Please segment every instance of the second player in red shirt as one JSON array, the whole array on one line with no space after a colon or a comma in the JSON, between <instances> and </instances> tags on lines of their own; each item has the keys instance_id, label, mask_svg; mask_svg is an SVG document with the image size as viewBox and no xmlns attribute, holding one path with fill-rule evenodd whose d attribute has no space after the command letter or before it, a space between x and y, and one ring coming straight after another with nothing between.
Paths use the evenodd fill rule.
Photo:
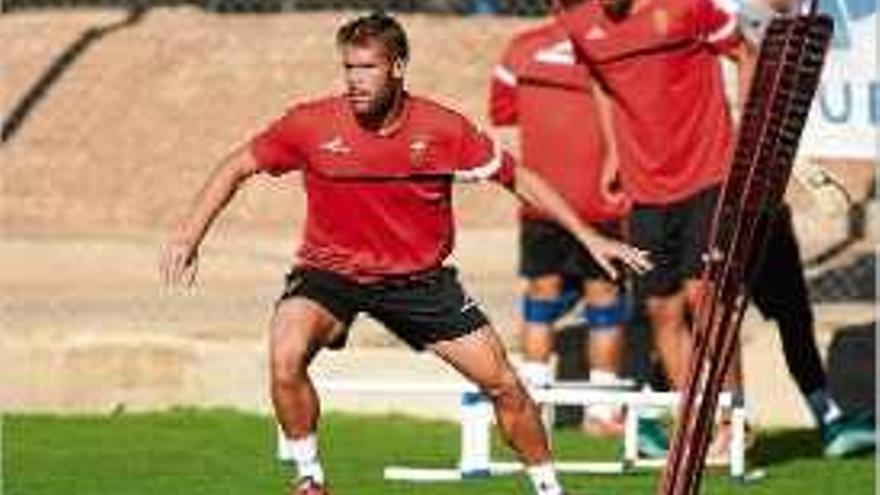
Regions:
<instances>
[{"instance_id":1,"label":"second player in red shirt","mask_svg":"<svg viewBox=\"0 0 880 495\"><path fill-rule=\"evenodd\" d=\"M616 173L610 166L599 125L596 104L591 97L593 83L586 67L578 62L566 29L552 18L519 33L510 41L500 62L494 69L490 87L490 115L493 125L518 129L522 165L540 175L570 203L582 220L611 235L620 235L620 221L628 209L624 196L612 189ZM521 313L523 321L522 337L524 360L520 372L526 381L536 386L548 386L553 378L549 361L554 348L553 324L577 305L581 309L576 317L590 329L589 337L583 336L585 361L590 364L590 381L600 385L615 384L619 370L623 328L628 311L619 283L608 278L592 257L567 230L546 213L524 204L520 212L520 275L527 279ZM585 408L583 427L593 434L614 434L622 432L622 423L615 407L607 405L593 405Z\"/></svg>"}]
</instances>

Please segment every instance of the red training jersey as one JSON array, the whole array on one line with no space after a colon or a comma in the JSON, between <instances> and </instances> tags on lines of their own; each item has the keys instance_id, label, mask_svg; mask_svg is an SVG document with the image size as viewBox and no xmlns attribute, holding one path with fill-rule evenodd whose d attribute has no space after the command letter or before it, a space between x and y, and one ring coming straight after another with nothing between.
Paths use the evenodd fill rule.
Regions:
<instances>
[{"instance_id":1,"label":"red training jersey","mask_svg":"<svg viewBox=\"0 0 880 495\"><path fill-rule=\"evenodd\" d=\"M604 148L596 113L592 101L589 71L576 60L572 44L564 27L557 22L551 21L518 34L509 44L499 64L495 67L490 86L490 118L495 126L519 126L522 164L537 172L568 201L584 221L593 222L621 218L626 212L626 202L610 202L601 191ZM529 205L523 205L520 210L523 217L547 219L547 214Z\"/></svg>"},{"instance_id":2,"label":"red training jersey","mask_svg":"<svg viewBox=\"0 0 880 495\"><path fill-rule=\"evenodd\" d=\"M644 0L637 10L618 22L607 17L597 1L586 2L561 13L560 18L576 46L579 55L601 78L611 95L623 186L636 203L662 205L682 200L707 187L721 182L725 174L732 145L732 121L725 97L718 54L739 44L740 39L734 5L728 0Z\"/></svg>"},{"instance_id":3,"label":"red training jersey","mask_svg":"<svg viewBox=\"0 0 880 495\"><path fill-rule=\"evenodd\" d=\"M361 282L375 281L389 276L414 274L439 267L452 249L454 236L451 194L453 180L492 179L510 185L513 180L513 160L509 155L499 152L493 142L458 113L425 99L406 95L401 117L393 126L380 132L365 131L357 122L345 99L337 96L295 106L251 141L251 151L260 169L275 175L296 170L302 171L307 200L307 216L303 242L297 253L301 265L332 271Z\"/></svg>"}]
</instances>

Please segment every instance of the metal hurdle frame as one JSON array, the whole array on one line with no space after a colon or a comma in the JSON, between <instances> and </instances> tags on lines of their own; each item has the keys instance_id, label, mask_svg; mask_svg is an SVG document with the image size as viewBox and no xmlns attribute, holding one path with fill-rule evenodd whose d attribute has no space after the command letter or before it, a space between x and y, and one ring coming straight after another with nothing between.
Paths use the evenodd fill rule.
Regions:
<instances>
[{"instance_id":1,"label":"metal hurdle frame","mask_svg":"<svg viewBox=\"0 0 880 495\"><path fill-rule=\"evenodd\" d=\"M450 395L461 397L461 444L458 466L449 468L430 468L406 466L386 466L383 477L387 480L419 482L444 482L512 474L524 469L521 463L493 461L491 457L491 428L494 421L494 415L490 404L474 385L466 382L429 383L421 382L367 382L336 380L317 381L316 386L319 391L343 393L384 395ZM554 461L555 468L562 473L600 474L622 474L644 469L658 469L665 466L667 459L648 459L640 457L638 451L638 427L641 410L663 408L674 412L680 400L680 393L627 390L605 386L598 386L582 381L558 381L545 388L530 388L529 392L535 401L542 406L557 405L580 406L598 404L608 404L622 407L625 417L623 459L619 461ZM731 477L742 480L746 474L746 414L743 405L734 403L732 395L725 392L720 397L720 406L731 411L732 439L729 452L729 473ZM291 460L279 429L278 444L278 458L284 461Z\"/></svg>"}]
</instances>

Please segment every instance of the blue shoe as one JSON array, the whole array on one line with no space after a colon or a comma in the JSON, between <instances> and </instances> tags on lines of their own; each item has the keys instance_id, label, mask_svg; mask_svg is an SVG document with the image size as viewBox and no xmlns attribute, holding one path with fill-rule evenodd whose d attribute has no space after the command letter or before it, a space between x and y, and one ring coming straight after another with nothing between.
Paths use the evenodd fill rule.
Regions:
<instances>
[{"instance_id":1,"label":"blue shoe","mask_svg":"<svg viewBox=\"0 0 880 495\"><path fill-rule=\"evenodd\" d=\"M638 429L638 451L640 456L651 459L663 458L667 455L669 448L669 441L665 429L658 420L651 418L639 418Z\"/></svg>"},{"instance_id":2,"label":"blue shoe","mask_svg":"<svg viewBox=\"0 0 880 495\"><path fill-rule=\"evenodd\" d=\"M858 415L844 415L822 428L821 433L825 456L837 458L850 456L875 450L876 438L876 431L872 416L868 414Z\"/></svg>"}]
</instances>

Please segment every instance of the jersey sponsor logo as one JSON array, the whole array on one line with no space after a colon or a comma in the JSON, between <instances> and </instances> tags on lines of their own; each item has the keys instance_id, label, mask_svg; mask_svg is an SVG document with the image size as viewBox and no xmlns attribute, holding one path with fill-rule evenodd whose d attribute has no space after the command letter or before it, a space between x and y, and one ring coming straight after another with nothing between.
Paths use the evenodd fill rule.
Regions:
<instances>
[{"instance_id":1,"label":"jersey sponsor logo","mask_svg":"<svg viewBox=\"0 0 880 495\"><path fill-rule=\"evenodd\" d=\"M662 8L658 8L652 12L652 17L653 25L657 33L662 36L666 36L669 31L669 13L666 9Z\"/></svg>"},{"instance_id":2,"label":"jersey sponsor logo","mask_svg":"<svg viewBox=\"0 0 880 495\"><path fill-rule=\"evenodd\" d=\"M536 62L553 65L575 65L576 61L573 44L568 39L557 43L546 48L537 51L533 57Z\"/></svg>"},{"instance_id":3,"label":"jersey sponsor logo","mask_svg":"<svg viewBox=\"0 0 880 495\"><path fill-rule=\"evenodd\" d=\"M347 154L351 154L352 150L345 142L341 136L337 136L318 145L320 149L329 153L342 155Z\"/></svg>"}]
</instances>

